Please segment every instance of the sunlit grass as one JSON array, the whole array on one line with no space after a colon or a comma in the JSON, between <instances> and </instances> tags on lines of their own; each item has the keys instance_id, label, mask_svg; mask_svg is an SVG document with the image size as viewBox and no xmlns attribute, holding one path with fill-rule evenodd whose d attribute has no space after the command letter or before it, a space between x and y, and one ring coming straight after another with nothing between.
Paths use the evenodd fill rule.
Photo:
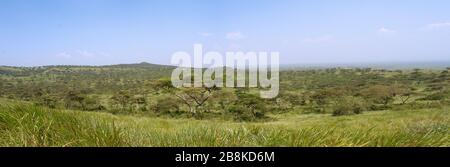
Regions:
<instances>
[{"instance_id":1,"label":"sunlit grass","mask_svg":"<svg viewBox=\"0 0 450 167\"><path fill-rule=\"evenodd\" d=\"M274 115L278 121L260 123L241 123L225 121L211 120L177 119L168 119L128 116L120 116L104 113L53 110L24 103L0 101L0 146L446 146L450 146L449 131L449 108L396 111L389 111L369 112L359 115L335 117L325 114L288 114Z\"/></svg>"}]
</instances>

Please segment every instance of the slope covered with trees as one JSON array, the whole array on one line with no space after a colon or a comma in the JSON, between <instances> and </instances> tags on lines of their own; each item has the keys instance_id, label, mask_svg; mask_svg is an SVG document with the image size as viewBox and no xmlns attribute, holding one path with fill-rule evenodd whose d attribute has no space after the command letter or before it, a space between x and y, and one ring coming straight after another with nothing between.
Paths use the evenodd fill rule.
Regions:
<instances>
[{"instance_id":1,"label":"slope covered with trees","mask_svg":"<svg viewBox=\"0 0 450 167\"><path fill-rule=\"evenodd\" d=\"M51 66L30 68L26 67L0 67L0 96L4 98L26 101L49 108L107 112L117 114L126 114L171 117L194 117L198 119L218 118L227 120L248 121L266 121L271 120L267 115L280 113L291 112L302 114L309 113L330 114L334 116L359 114L366 112L392 109L405 110L403 109L441 108L449 104L449 88L450 78L449 69L437 70L388 70L364 68L347 69L343 68L299 70L294 69L281 71L280 95L273 99L260 99L256 88L215 88L211 89L199 88L172 88L169 77L174 67L142 63L138 64L103 66Z\"/></svg>"}]
</instances>

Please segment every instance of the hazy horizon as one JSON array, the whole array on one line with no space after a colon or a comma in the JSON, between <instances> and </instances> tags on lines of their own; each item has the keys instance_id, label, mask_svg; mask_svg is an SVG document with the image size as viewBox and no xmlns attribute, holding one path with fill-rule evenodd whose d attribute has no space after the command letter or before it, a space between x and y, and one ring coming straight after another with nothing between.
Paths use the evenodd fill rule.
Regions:
<instances>
[{"instance_id":1,"label":"hazy horizon","mask_svg":"<svg viewBox=\"0 0 450 167\"><path fill-rule=\"evenodd\" d=\"M318 69L327 68L366 68L387 69L391 70L402 69L413 69L417 68L422 69L444 69L450 67L450 61L417 61L413 62L370 62L348 63L310 63L284 64L280 64L281 70L292 69L311 69L320 68ZM130 65L147 63L148 64L166 66L172 66L176 67L176 65L168 64L161 64L143 61L143 62L128 63L106 64L98 65L76 64L52 64L33 66L20 66L4 65L0 64L0 67L23 67L30 68L39 67L62 66L79 66L100 67L104 66L125 65Z\"/></svg>"}]
</instances>

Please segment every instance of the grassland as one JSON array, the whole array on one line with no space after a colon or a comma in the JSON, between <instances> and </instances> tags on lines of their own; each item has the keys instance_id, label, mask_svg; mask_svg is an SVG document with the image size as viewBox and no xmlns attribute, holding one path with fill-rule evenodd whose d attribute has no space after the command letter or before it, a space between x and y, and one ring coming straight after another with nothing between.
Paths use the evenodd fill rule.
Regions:
<instances>
[{"instance_id":1,"label":"grassland","mask_svg":"<svg viewBox=\"0 0 450 167\"><path fill-rule=\"evenodd\" d=\"M209 89L173 88L167 79L174 67L141 63L124 65L97 66L0 67L0 146L133 146L327 146L418 146L422 147L437 146L450 147L449 131L450 85L450 68L442 69L427 69L393 70L362 68L333 68L304 70L296 69L280 71L280 95L273 99L261 99L258 95L259 89Z\"/></svg>"},{"instance_id":2,"label":"grassland","mask_svg":"<svg viewBox=\"0 0 450 167\"><path fill-rule=\"evenodd\" d=\"M449 112L449 107L427 109L407 110L398 111L392 110L367 112L359 115L333 117L328 114L297 114L292 112L284 114L271 115L277 120L263 123L242 123L226 121L185 119L167 119L121 115L114 115L107 113L60 110L50 109L23 102L7 100L0 100L0 146L152 146L307 146L436 146L450 147Z\"/></svg>"}]
</instances>

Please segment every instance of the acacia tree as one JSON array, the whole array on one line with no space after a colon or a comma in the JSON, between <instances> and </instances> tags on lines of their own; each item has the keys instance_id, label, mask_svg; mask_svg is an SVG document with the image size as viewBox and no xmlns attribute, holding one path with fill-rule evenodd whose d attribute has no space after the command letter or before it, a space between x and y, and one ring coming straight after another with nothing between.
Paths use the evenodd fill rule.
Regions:
<instances>
[{"instance_id":1,"label":"acacia tree","mask_svg":"<svg viewBox=\"0 0 450 167\"><path fill-rule=\"evenodd\" d=\"M414 93L411 89L411 87L403 85L395 85L392 90L394 94L394 96L398 96L401 102L401 104L406 104L411 98L414 94Z\"/></svg>"},{"instance_id":2,"label":"acacia tree","mask_svg":"<svg viewBox=\"0 0 450 167\"><path fill-rule=\"evenodd\" d=\"M165 92L173 95L183 102L189 109L189 112L194 116L201 116L201 114L204 110L203 108L208 100L210 100L216 90L220 90L216 87L191 87L175 88L172 84L170 78L163 78L155 82L154 88L158 90L161 90Z\"/></svg>"},{"instance_id":3,"label":"acacia tree","mask_svg":"<svg viewBox=\"0 0 450 167\"><path fill-rule=\"evenodd\" d=\"M394 89L390 86L382 85L374 85L362 90L362 95L366 97L367 98L373 99L375 102L383 104L385 106L387 106L393 99L393 98L395 95Z\"/></svg>"}]
</instances>

